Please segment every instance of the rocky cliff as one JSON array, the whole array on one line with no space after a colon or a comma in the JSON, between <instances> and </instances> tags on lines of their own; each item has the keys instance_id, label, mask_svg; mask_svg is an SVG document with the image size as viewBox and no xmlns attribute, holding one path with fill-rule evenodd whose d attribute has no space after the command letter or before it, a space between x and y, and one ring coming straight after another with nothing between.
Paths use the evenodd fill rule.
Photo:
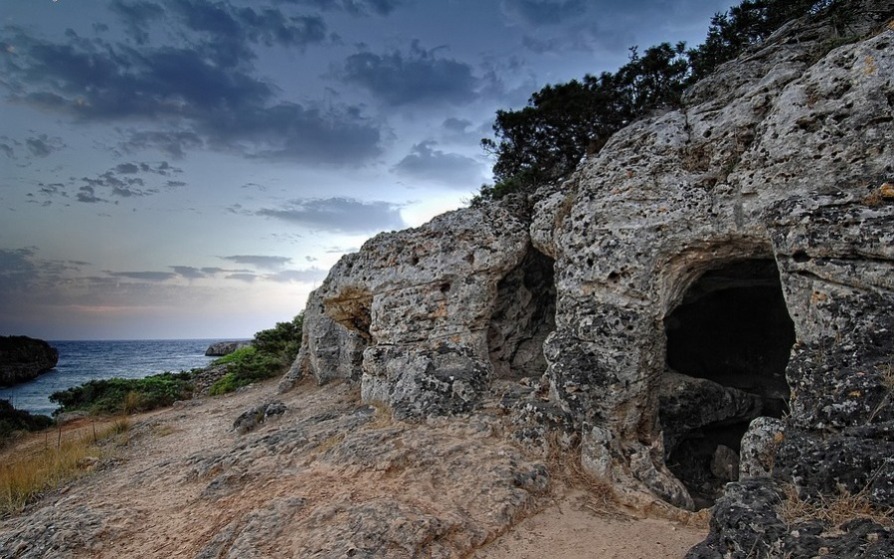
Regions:
<instances>
[{"instance_id":1,"label":"rocky cliff","mask_svg":"<svg viewBox=\"0 0 894 559\"><path fill-rule=\"evenodd\" d=\"M54 368L58 361L58 351L45 341L24 336L0 336L0 386L9 386L30 380Z\"/></svg>"},{"instance_id":2,"label":"rocky cliff","mask_svg":"<svg viewBox=\"0 0 894 559\"><path fill-rule=\"evenodd\" d=\"M514 415L518 439L535 443L557 433L591 475L611 483L621 497L632 501L658 499L689 510L718 501L709 540L691 553L693 557L783 556L792 551L817 554L852 535L878 534L866 544L883 555L893 550L890 533L874 525L794 542L776 507L788 490L808 501L859 494L878 510L894 506L894 179L894 1L862 1L862 19L840 30L834 20L798 20L688 91L685 107L639 121L618 133L561 185L546 185L533 196L452 212L416 229L379 235L339 262L307 304L302 351L281 386L284 391L306 374L322 383L340 377L360 384L363 401L386 404L396 418L417 418L473 412L487 393L500 392Z\"/></svg>"}]
</instances>

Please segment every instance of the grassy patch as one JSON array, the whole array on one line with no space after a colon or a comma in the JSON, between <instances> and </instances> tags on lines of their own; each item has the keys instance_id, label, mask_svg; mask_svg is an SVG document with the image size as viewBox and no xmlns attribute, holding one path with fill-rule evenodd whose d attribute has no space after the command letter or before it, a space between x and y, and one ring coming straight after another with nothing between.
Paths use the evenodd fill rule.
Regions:
<instances>
[{"instance_id":1,"label":"grassy patch","mask_svg":"<svg viewBox=\"0 0 894 559\"><path fill-rule=\"evenodd\" d=\"M125 432L129 429L129 424L126 418L117 421L97 435L82 432L74 436L63 437L61 433L58 439L51 441L49 436L45 445L28 448L16 449L15 453L8 454L0 464L0 516L6 516L20 512L24 507L45 492L52 490L85 473L95 464L101 454L97 443Z\"/></svg>"},{"instance_id":2,"label":"grassy patch","mask_svg":"<svg viewBox=\"0 0 894 559\"><path fill-rule=\"evenodd\" d=\"M785 493L786 499L778 506L778 511L782 520L789 526L815 520L819 520L831 526L839 526L848 521L860 518L868 519L887 528L894 528L894 510L881 510L872 503L865 491L855 494L844 492L835 496L829 496L821 495L814 499L802 500L794 487L788 486Z\"/></svg>"},{"instance_id":3,"label":"grassy patch","mask_svg":"<svg viewBox=\"0 0 894 559\"><path fill-rule=\"evenodd\" d=\"M58 412L66 412L82 410L94 414L108 414L141 412L171 405L176 401L190 398L193 391L192 374L188 372L174 373L167 372L158 375L154 375L139 379L125 379L117 378L90 381L82 385L53 393L49 399L61 406Z\"/></svg>"}]
</instances>

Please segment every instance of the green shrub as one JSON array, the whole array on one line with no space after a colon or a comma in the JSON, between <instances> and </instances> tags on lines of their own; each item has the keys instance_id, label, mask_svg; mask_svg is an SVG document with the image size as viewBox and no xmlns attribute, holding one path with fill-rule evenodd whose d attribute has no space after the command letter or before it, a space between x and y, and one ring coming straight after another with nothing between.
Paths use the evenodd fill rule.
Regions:
<instances>
[{"instance_id":1,"label":"green shrub","mask_svg":"<svg viewBox=\"0 0 894 559\"><path fill-rule=\"evenodd\" d=\"M79 386L53 393L50 397L51 401L61 406L56 413L80 410L87 411L93 414L102 414L129 413L150 410L171 405L174 401L188 399L192 393L192 373L188 372L173 373L166 372L139 379L127 379L117 378L90 381Z\"/></svg>"},{"instance_id":2,"label":"green shrub","mask_svg":"<svg viewBox=\"0 0 894 559\"><path fill-rule=\"evenodd\" d=\"M53 420L47 416L43 415L34 415L24 410L18 410L7 400L0 399L0 447L15 438L18 433L43 430L53 424Z\"/></svg>"},{"instance_id":3,"label":"green shrub","mask_svg":"<svg viewBox=\"0 0 894 559\"><path fill-rule=\"evenodd\" d=\"M227 365L227 373L211 386L209 394L214 395L224 394L258 381L281 375L295 358L299 350L303 325L303 314L299 314L292 321L279 323L274 328L261 331L255 334L253 345L241 348L232 353L214 361L214 366Z\"/></svg>"}]
</instances>

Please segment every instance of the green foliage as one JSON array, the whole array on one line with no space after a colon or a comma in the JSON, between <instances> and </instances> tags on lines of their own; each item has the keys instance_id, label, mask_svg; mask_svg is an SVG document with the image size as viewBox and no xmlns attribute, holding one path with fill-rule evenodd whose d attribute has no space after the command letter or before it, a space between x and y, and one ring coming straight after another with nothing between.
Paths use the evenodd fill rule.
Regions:
<instances>
[{"instance_id":1,"label":"green foliage","mask_svg":"<svg viewBox=\"0 0 894 559\"><path fill-rule=\"evenodd\" d=\"M24 410L18 410L8 400L0 399L0 446L4 445L8 442L15 438L18 433L43 430L53 424L53 420L45 415L34 415Z\"/></svg>"},{"instance_id":2,"label":"green foliage","mask_svg":"<svg viewBox=\"0 0 894 559\"><path fill-rule=\"evenodd\" d=\"M299 313L291 322L278 322L274 328L260 331L255 334L253 344L260 354L265 354L279 357L283 360L290 363L296 356L300 347L304 318L303 313Z\"/></svg>"},{"instance_id":3,"label":"green foliage","mask_svg":"<svg viewBox=\"0 0 894 559\"><path fill-rule=\"evenodd\" d=\"M238 349L229 354L214 360L211 365L215 366L224 365L243 361L250 358L257 353L257 348L253 346L245 346Z\"/></svg>"},{"instance_id":4,"label":"green foliage","mask_svg":"<svg viewBox=\"0 0 894 559\"><path fill-rule=\"evenodd\" d=\"M775 30L789 20L806 15L824 14L843 30L859 11L846 0L743 0L741 4L713 17L705 43L687 51L684 42L673 45L666 43L651 47L641 54L636 47L632 48L630 60L615 73L605 72L598 76L587 75L582 79L545 87L531 96L526 107L519 110L499 110L493 127L495 139L485 138L481 143L484 150L496 157L493 171L495 185L483 185L473 201L473 205L500 198L515 192L527 192L571 173L585 154L598 152L615 132L655 109L680 106L684 89L714 71L721 64L736 57L750 46L761 43Z\"/></svg>"},{"instance_id":5,"label":"green foliage","mask_svg":"<svg viewBox=\"0 0 894 559\"><path fill-rule=\"evenodd\" d=\"M255 334L253 345L238 350L215 361L214 365L227 365L227 374L212 385L209 394L216 395L225 394L252 383L282 374L295 358L300 346L303 324L303 314L299 314L290 322L277 323L274 328L261 331Z\"/></svg>"},{"instance_id":6,"label":"green foliage","mask_svg":"<svg viewBox=\"0 0 894 559\"><path fill-rule=\"evenodd\" d=\"M55 392L50 397L51 401L61 406L57 413L81 410L96 414L130 413L150 410L170 405L175 401L190 398L193 389L191 372L174 373L166 372L139 379L127 379L117 378L90 381L77 387Z\"/></svg>"}]
</instances>

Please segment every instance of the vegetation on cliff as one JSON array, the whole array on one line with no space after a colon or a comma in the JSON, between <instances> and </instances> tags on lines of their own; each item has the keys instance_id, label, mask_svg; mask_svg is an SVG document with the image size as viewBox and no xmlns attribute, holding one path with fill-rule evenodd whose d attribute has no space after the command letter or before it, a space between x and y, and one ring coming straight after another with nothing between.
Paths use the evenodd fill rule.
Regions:
<instances>
[{"instance_id":1,"label":"vegetation on cliff","mask_svg":"<svg viewBox=\"0 0 894 559\"><path fill-rule=\"evenodd\" d=\"M641 55L637 47L631 48L630 61L614 73L604 72L598 76L588 75L564 84L548 85L531 96L527 106L519 110L498 110L493 127L495 139L484 138L481 147L496 158L493 170L495 184L482 186L472 204L502 197L513 192L526 192L570 174L585 154L598 152L614 132L658 109L681 106L683 93L686 88L710 74L720 65L735 58L749 47L760 44L773 32L789 20L806 15L830 17L843 35L860 8L847 0L743 0L740 4L713 17L704 44L688 50L683 42L673 45L665 43L648 48Z\"/></svg>"},{"instance_id":2,"label":"vegetation on cliff","mask_svg":"<svg viewBox=\"0 0 894 559\"><path fill-rule=\"evenodd\" d=\"M193 371L167 372L138 379L115 378L91 381L73 388L53 393L49 399L60 406L56 413L78 411L83 411L93 414L109 414L141 412L172 405L175 401L191 398L195 389L194 378L199 370ZM213 362L211 367L226 366L226 373L211 386L210 393L216 395L227 393L247 385L282 374L294 359L300 346L303 320L303 314L299 314L292 321L279 323L273 328L260 331L255 334L252 345L242 348Z\"/></svg>"},{"instance_id":3,"label":"vegetation on cliff","mask_svg":"<svg viewBox=\"0 0 894 559\"><path fill-rule=\"evenodd\" d=\"M226 374L211 387L210 391L212 395L224 394L257 381L280 375L294 360L299 350L303 326L303 312L289 322L280 322L273 328L256 332L251 346L241 348L230 354L215 361L212 366L226 365L228 369Z\"/></svg>"}]
</instances>

